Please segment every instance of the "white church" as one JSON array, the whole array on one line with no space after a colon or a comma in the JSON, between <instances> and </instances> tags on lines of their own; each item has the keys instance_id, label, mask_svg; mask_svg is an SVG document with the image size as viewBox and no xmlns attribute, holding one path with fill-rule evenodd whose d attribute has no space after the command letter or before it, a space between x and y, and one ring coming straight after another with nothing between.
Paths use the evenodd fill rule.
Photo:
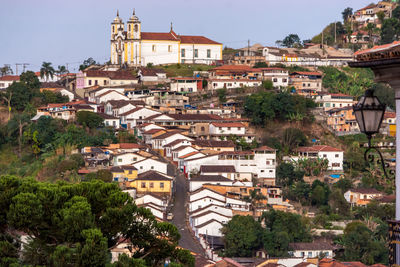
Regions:
<instances>
[{"instance_id":1,"label":"white church","mask_svg":"<svg viewBox=\"0 0 400 267\"><path fill-rule=\"evenodd\" d=\"M125 64L129 66L145 66L149 63L156 65L162 64L185 63L208 64L212 64L219 60L222 60L222 44L205 37L201 36L177 35L172 28L172 23L170 32L161 33L157 32L141 32L141 23L133 10L133 14L127 23L127 30L117 11L117 16L111 24L111 64L116 65L120 65Z\"/></svg>"}]
</instances>

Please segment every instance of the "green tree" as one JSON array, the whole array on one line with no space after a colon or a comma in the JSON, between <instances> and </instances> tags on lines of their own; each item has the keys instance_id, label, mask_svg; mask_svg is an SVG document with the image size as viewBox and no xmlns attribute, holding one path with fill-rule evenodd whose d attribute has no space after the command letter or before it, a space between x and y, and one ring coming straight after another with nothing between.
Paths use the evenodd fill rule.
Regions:
<instances>
[{"instance_id":1,"label":"green tree","mask_svg":"<svg viewBox=\"0 0 400 267\"><path fill-rule=\"evenodd\" d=\"M52 63L48 62L43 62L40 71L40 76L42 79L45 78L46 82L48 81L49 77L52 79L56 71L55 70L52 65Z\"/></svg>"},{"instance_id":2,"label":"green tree","mask_svg":"<svg viewBox=\"0 0 400 267\"><path fill-rule=\"evenodd\" d=\"M388 18L383 21L381 29L381 44L386 44L391 43L396 40L397 40L400 32L400 23L398 19L394 18Z\"/></svg>"},{"instance_id":3,"label":"green tree","mask_svg":"<svg viewBox=\"0 0 400 267\"><path fill-rule=\"evenodd\" d=\"M388 250L385 244L374 238L374 233L366 226L360 222L352 222L346 226L345 231L343 238L344 252L342 257L341 255L342 260L347 261L356 261L361 260L364 264L371 265L376 263L380 263L387 264L388 260Z\"/></svg>"},{"instance_id":4,"label":"green tree","mask_svg":"<svg viewBox=\"0 0 400 267\"><path fill-rule=\"evenodd\" d=\"M38 182L28 178L20 179L10 176L0 176L0 228L3 232L7 227L26 233L33 238L25 247L23 258L23 264L49 266L47 265L64 266L103 266L109 261L108 254L110 248L118 244L120 238L132 240L131 252L134 258L144 260L148 266L158 266L168 260L187 266L193 266L193 258L188 252L177 247L180 236L177 228L169 223L158 222L148 209L137 207L130 196L120 190L116 184L103 182L98 180L73 184L62 182L54 184ZM8 248L13 243L7 241Z\"/></svg>"},{"instance_id":5,"label":"green tree","mask_svg":"<svg viewBox=\"0 0 400 267\"><path fill-rule=\"evenodd\" d=\"M12 75L13 73L13 72L12 68L8 65L5 64L4 66L0 68L0 75L1 77L7 75Z\"/></svg>"},{"instance_id":6,"label":"green tree","mask_svg":"<svg viewBox=\"0 0 400 267\"><path fill-rule=\"evenodd\" d=\"M344 23L347 22L348 18L353 14L353 9L349 7L347 7L342 13L343 21Z\"/></svg>"},{"instance_id":7,"label":"green tree","mask_svg":"<svg viewBox=\"0 0 400 267\"><path fill-rule=\"evenodd\" d=\"M258 62L252 67L255 68L265 68L269 67L267 63L265 62Z\"/></svg>"},{"instance_id":8,"label":"green tree","mask_svg":"<svg viewBox=\"0 0 400 267\"><path fill-rule=\"evenodd\" d=\"M221 88L223 89L217 89L217 95L220 103L225 103L226 101L227 89L225 88Z\"/></svg>"},{"instance_id":9,"label":"green tree","mask_svg":"<svg viewBox=\"0 0 400 267\"><path fill-rule=\"evenodd\" d=\"M261 238L260 238L262 231L261 225L251 216L243 216L235 215L221 230L224 236L225 252L224 254L229 257L249 257L253 256L255 250L261 246Z\"/></svg>"},{"instance_id":10,"label":"green tree","mask_svg":"<svg viewBox=\"0 0 400 267\"><path fill-rule=\"evenodd\" d=\"M60 75L66 74L69 73L69 72L64 65L59 65L57 70L56 72Z\"/></svg>"},{"instance_id":11,"label":"green tree","mask_svg":"<svg viewBox=\"0 0 400 267\"><path fill-rule=\"evenodd\" d=\"M104 119L97 114L93 112L87 111L79 111L76 116L77 118L77 123L81 125L89 127L91 129L97 128L103 126Z\"/></svg>"},{"instance_id":12,"label":"green tree","mask_svg":"<svg viewBox=\"0 0 400 267\"><path fill-rule=\"evenodd\" d=\"M79 70L82 71L86 69L88 67L94 65L95 65L98 63L91 57L87 59L82 62L84 63L79 66Z\"/></svg>"},{"instance_id":13,"label":"green tree","mask_svg":"<svg viewBox=\"0 0 400 267\"><path fill-rule=\"evenodd\" d=\"M262 82L262 85L264 89L268 90L272 90L273 88L273 82L270 80L266 80Z\"/></svg>"},{"instance_id":14,"label":"green tree","mask_svg":"<svg viewBox=\"0 0 400 267\"><path fill-rule=\"evenodd\" d=\"M265 224L265 228L263 236L263 243L264 247L268 252L271 256L278 257L287 256L287 252L289 248L289 242L311 242L310 226L300 215L279 211L272 210L263 213L260 219Z\"/></svg>"},{"instance_id":15,"label":"green tree","mask_svg":"<svg viewBox=\"0 0 400 267\"><path fill-rule=\"evenodd\" d=\"M298 35L296 34L289 34L289 35L285 37L282 41L282 46L289 48L295 47L296 48L300 48L301 46L301 41Z\"/></svg>"},{"instance_id":16,"label":"green tree","mask_svg":"<svg viewBox=\"0 0 400 267\"><path fill-rule=\"evenodd\" d=\"M329 186L326 184L318 180L315 180L312 185L311 192L311 201L312 205L320 206L327 205L328 203L329 197L331 192Z\"/></svg>"},{"instance_id":17,"label":"green tree","mask_svg":"<svg viewBox=\"0 0 400 267\"><path fill-rule=\"evenodd\" d=\"M283 162L285 163L283 163L279 164L276 170L277 181L276 181L278 185L283 186L290 186L294 183L299 181L303 181L304 172L299 170L296 170L294 166L292 164Z\"/></svg>"},{"instance_id":18,"label":"green tree","mask_svg":"<svg viewBox=\"0 0 400 267\"><path fill-rule=\"evenodd\" d=\"M344 197L343 192L339 189L334 189L330 195L329 197L329 201L328 203L332 211L343 216L348 216L350 213L350 206L349 204Z\"/></svg>"}]
</instances>

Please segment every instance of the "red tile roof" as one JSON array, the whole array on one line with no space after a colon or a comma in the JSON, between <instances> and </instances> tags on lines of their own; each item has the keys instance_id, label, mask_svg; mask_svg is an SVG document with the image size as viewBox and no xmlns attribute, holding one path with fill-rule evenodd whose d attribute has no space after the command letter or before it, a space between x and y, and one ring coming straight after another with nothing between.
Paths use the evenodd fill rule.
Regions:
<instances>
[{"instance_id":1,"label":"red tile roof","mask_svg":"<svg viewBox=\"0 0 400 267\"><path fill-rule=\"evenodd\" d=\"M122 149L132 149L141 148L142 146L138 144L134 143L120 143L119 146Z\"/></svg>"},{"instance_id":2,"label":"red tile roof","mask_svg":"<svg viewBox=\"0 0 400 267\"><path fill-rule=\"evenodd\" d=\"M0 76L0 81L19 81L20 79L20 77L16 75L6 75L1 77Z\"/></svg>"},{"instance_id":3,"label":"red tile roof","mask_svg":"<svg viewBox=\"0 0 400 267\"><path fill-rule=\"evenodd\" d=\"M181 41L181 43L186 44L221 44L219 43L214 41L206 37L202 36L195 36L183 35L179 35L179 37Z\"/></svg>"},{"instance_id":4,"label":"red tile roof","mask_svg":"<svg viewBox=\"0 0 400 267\"><path fill-rule=\"evenodd\" d=\"M149 32L141 32L141 39L144 40L165 40L176 41L180 41L170 32L165 33Z\"/></svg>"},{"instance_id":5,"label":"red tile roof","mask_svg":"<svg viewBox=\"0 0 400 267\"><path fill-rule=\"evenodd\" d=\"M396 118L396 113L394 112L385 112L384 117L384 119L391 118Z\"/></svg>"},{"instance_id":6,"label":"red tile roof","mask_svg":"<svg viewBox=\"0 0 400 267\"><path fill-rule=\"evenodd\" d=\"M294 72L290 74L296 74L308 76L321 76L322 74L318 72L311 72L302 71L298 72Z\"/></svg>"},{"instance_id":7,"label":"red tile roof","mask_svg":"<svg viewBox=\"0 0 400 267\"><path fill-rule=\"evenodd\" d=\"M203 153L196 151L192 151L194 152L191 152L180 157L178 158L182 159L192 156L196 154L202 153L201 154Z\"/></svg>"},{"instance_id":8,"label":"red tile roof","mask_svg":"<svg viewBox=\"0 0 400 267\"><path fill-rule=\"evenodd\" d=\"M297 150L297 151L302 152L343 152L343 150L340 150L340 149L325 145L314 145L316 146L306 147L299 147Z\"/></svg>"}]
</instances>

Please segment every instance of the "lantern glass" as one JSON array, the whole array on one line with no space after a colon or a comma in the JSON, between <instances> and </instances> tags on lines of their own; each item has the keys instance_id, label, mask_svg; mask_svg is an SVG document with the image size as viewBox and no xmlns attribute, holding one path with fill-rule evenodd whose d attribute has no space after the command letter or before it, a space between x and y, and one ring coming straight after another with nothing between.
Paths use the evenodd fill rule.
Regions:
<instances>
[{"instance_id":1,"label":"lantern glass","mask_svg":"<svg viewBox=\"0 0 400 267\"><path fill-rule=\"evenodd\" d=\"M369 135L369 136L379 132L379 130L384 114L386 107L384 104L380 103L379 99L372 94L374 93L370 90L367 90L364 96L362 96L357 104L353 106L354 113L361 132Z\"/></svg>"}]
</instances>

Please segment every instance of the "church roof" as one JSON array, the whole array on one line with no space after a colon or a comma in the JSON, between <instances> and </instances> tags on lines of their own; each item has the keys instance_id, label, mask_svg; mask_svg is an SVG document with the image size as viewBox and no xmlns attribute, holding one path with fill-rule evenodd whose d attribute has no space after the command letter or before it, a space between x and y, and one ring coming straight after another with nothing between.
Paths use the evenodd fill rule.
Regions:
<instances>
[{"instance_id":1,"label":"church roof","mask_svg":"<svg viewBox=\"0 0 400 267\"><path fill-rule=\"evenodd\" d=\"M194 44L221 44L219 43L214 41L206 37L202 36L195 36L183 35L179 35L181 42L182 43L187 44L185 43Z\"/></svg>"},{"instance_id":2,"label":"church roof","mask_svg":"<svg viewBox=\"0 0 400 267\"><path fill-rule=\"evenodd\" d=\"M165 33L149 32L141 32L141 39L144 40L165 40L176 41L180 41L170 32Z\"/></svg>"},{"instance_id":3,"label":"church roof","mask_svg":"<svg viewBox=\"0 0 400 267\"><path fill-rule=\"evenodd\" d=\"M176 35L173 31L171 32L164 33L154 32L142 32L141 35L141 39L144 40L164 40L175 41L179 41L184 44L221 44L206 37L202 36Z\"/></svg>"}]
</instances>

